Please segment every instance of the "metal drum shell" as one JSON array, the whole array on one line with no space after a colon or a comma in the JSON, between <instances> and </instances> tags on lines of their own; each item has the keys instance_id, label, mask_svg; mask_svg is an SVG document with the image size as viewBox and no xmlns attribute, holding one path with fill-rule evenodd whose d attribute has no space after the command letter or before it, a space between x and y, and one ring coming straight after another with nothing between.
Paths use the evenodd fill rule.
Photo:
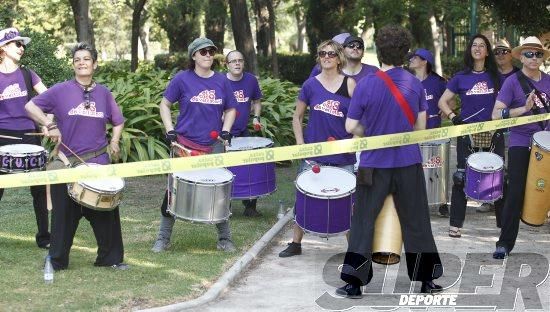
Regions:
<instances>
[{"instance_id":1,"label":"metal drum shell","mask_svg":"<svg viewBox=\"0 0 550 312\"><path fill-rule=\"evenodd\" d=\"M431 206L442 205L448 202L449 163L450 145L450 139L442 140L426 142L420 144L422 156L422 165L424 173L428 198L428 204Z\"/></svg>"}]
</instances>

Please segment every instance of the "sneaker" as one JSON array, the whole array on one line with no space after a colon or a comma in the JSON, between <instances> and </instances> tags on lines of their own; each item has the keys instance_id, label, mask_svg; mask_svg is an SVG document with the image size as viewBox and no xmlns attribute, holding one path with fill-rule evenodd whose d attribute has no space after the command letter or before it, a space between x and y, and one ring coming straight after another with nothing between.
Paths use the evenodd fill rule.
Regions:
<instances>
[{"instance_id":1,"label":"sneaker","mask_svg":"<svg viewBox=\"0 0 550 312\"><path fill-rule=\"evenodd\" d=\"M49 249L50 247L50 243L48 242L46 243L44 243L38 244L38 247L42 249Z\"/></svg>"},{"instance_id":2,"label":"sneaker","mask_svg":"<svg viewBox=\"0 0 550 312\"><path fill-rule=\"evenodd\" d=\"M244 211L243 212L243 216L248 217L259 217L263 215L254 208L246 207Z\"/></svg>"},{"instance_id":3,"label":"sneaker","mask_svg":"<svg viewBox=\"0 0 550 312\"><path fill-rule=\"evenodd\" d=\"M353 299L358 299L362 298L362 292L361 287L356 285L351 284L347 284L344 286L336 289L335 294L339 296L348 298Z\"/></svg>"},{"instance_id":4,"label":"sneaker","mask_svg":"<svg viewBox=\"0 0 550 312\"><path fill-rule=\"evenodd\" d=\"M116 270L120 270L122 271L130 269L129 265L128 265L124 263L118 263L120 264L115 264L110 267Z\"/></svg>"},{"instance_id":5,"label":"sneaker","mask_svg":"<svg viewBox=\"0 0 550 312\"><path fill-rule=\"evenodd\" d=\"M440 206L438 212L438 216L445 218L448 218L449 216L449 212L448 205L446 204Z\"/></svg>"},{"instance_id":6,"label":"sneaker","mask_svg":"<svg viewBox=\"0 0 550 312\"><path fill-rule=\"evenodd\" d=\"M301 247L301 243L297 243L291 242L292 243L288 243L288 247L284 250L279 253L279 257L289 257L297 255L301 255L302 251Z\"/></svg>"},{"instance_id":7,"label":"sneaker","mask_svg":"<svg viewBox=\"0 0 550 312\"><path fill-rule=\"evenodd\" d=\"M495 251L493 254L493 258L496 259L502 259L506 258L509 254L508 250L505 247L501 246L497 246Z\"/></svg>"},{"instance_id":8,"label":"sneaker","mask_svg":"<svg viewBox=\"0 0 550 312\"><path fill-rule=\"evenodd\" d=\"M156 253L159 253L166 250L171 246L169 241L168 241L161 239L157 239L154 245L151 250Z\"/></svg>"},{"instance_id":9,"label":"sneaker","mask_svg":"<svg viewBox=\"0 0 550 312\"><path fill-rule=\"evenodd\" d=\"M476 208L476 212L482 213L486 213L492 211L496 210L495 209L494 205L490 203L483 203L483 204Z\"/></svg>"},{"instance_id":10,"label":"sneaker","mask_svg":"<svg viewBox=\"0 0 550 312\"><path fill-rule=\"evenodd\" d=\"M226 252L232 252L236 251L236 248L231 240L227 239L222 239L217 242L217 249Z\"/></svg>"}]
</instances>

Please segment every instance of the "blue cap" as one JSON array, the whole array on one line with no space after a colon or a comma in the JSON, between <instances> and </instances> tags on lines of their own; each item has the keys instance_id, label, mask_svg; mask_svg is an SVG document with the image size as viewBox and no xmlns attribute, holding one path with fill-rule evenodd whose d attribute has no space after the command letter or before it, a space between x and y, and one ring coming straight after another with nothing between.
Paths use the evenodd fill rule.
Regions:
<instances>
[{"instance_id":1,"label":"blue cap","mask_svg":"<svg viewBox=\"0 0 550 312\"><path fill-rule=\"evenodd\" d=\"M429 50L420 48L421 49L417 49L411 56L411 57L416 55L427 61L431 66L434 66L434 57L432 53Z\"/></svg>"}]
</instances>

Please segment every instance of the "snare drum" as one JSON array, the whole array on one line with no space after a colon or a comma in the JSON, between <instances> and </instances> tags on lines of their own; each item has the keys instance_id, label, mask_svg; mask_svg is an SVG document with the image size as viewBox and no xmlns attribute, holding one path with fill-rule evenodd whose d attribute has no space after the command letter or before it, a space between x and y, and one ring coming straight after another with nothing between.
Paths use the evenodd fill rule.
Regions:
<instances>
[{"instance_id":1,"label":"snare drum","mask_svg":"<svg viewBox=\"0 0 550 312\"><path fill-rule=\"evenodd\" d=\"M533 135L531 151L527 176L525 192L525 196L521 219L525 223L529 225L536 226L543 225L547 217L547 213L550 209L550 131L539 131Z\"/></svg>"},{"instance_id":2,"label":"snare drum","mask_svg":"<svg viewBox=\"0 0 550 312\"><path fill-rule=\"evenodd\" d=\"M11 144L0 147L0 165L1 163L0 172L14 173L45 170L48 154L46 150L41 146L30 144Z\"/></svg>"},{"instance_id":3,"label":"snare drum","mask_svg":"<svg viewBox=\"0 0 550 312\"><path fill-rule=\"evenodd\" d=\"M448 203L448 192L447 187L449 179L449 161L450 139L441 140L421 143L420 146L423 160L422 164L424 172L429 205L440 205Z\"/></svg>"},{"instance_id":4,"label":"snare drum","mask_svg":"<svg viewBox=\"0 0 550 312\"><path fill-rule=\"evenodd\" d=\"M352 203L352 195L355 190L356 180L355 176L346 170L337 167L321 166L320 172L316 174L310 169L299 174L295 183L297 187L295 209L295 222L306 232L323 237L327 237L347 232L350 226Z\"/></svg>"},{"instance_id":5,"label":"snare drum","mask_svg":"<svg viewBox=\"0 0 550 312\"><path fill-rule=\"evenodd\" d=\"M261 163L231 167L228 168L234 175L233 187L231 195L232 199L250 199L268 195L276 191L276 187L275 164L271 162L269 163ZM230 152L267 148L273 146L273 141L267 138L259 137L238 137L231 140L231 146L227 146L227 151ZM266 157L264 152L258 150L258 155L262 160ZM254 154L251 154L251 161L255 158Z\"/></svg>"},{"instance_id":6,"label":"snare drum","mask_svg":"<svg viewBox=\"0 0 550 312\"><path fill-rule=\"evenodd\" d=\"M212 169L178 172L172 174L172 199L167 208L168 212L178 218L195 222L207 223L211 224L224 222L229 219L231 214L230 209L230 196L233 179L233 175L229 170L222 168Z\"/></svg>"},{"instance_id":7,"label":"snare drum","mask_svg":"<svg viewBox=\"0 0 550 312\"><path fill-rule=\"evenodd\" d=\"M485 203L491 203L503 197L503 188L504 162L502 158L494 153L486 152L479 152L471 154L467 159L466 164L466 175L465 188L464 190L467 197L478 202Z\"/></svg>"},{"instance_id":8,"label":"snare drum","mask_svg":"<svg viewBox=\"0 0 550 312\"><path fill-rule=\"evenodd\" d=\"M102 178L104 179L85 180L67 184L69 196L77 203L88 208L99 211L110 211L119 206L122 198L122 191L125 186L125 181L121 178ZM90 163L86 164L81 164L76 167L87 166L100 166L99 164Z\"/></svg>"}]
</instances>

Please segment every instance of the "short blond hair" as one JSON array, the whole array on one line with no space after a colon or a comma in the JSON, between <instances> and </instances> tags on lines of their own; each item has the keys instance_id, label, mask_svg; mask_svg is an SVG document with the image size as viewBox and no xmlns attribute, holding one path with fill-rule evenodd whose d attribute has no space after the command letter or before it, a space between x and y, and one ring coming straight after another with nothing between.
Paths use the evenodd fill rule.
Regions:
<instances>
[{"instance_id":1,"label":"short blond hair","mask_svg":"<svg viewBox=\"0 0 550 312\"><path fill-rule=\"evenodd\" d=\"M337 67L338 72L341 73L347 62L346 58L344 54L344 50L343 46L339 43L333 40L326 40L319 44L317 48L316 62L320 65L320 58L318 54L321 51L326 47L330 47L336 52L338 60L340 61Z\"/></svg>"}]
</instances>

